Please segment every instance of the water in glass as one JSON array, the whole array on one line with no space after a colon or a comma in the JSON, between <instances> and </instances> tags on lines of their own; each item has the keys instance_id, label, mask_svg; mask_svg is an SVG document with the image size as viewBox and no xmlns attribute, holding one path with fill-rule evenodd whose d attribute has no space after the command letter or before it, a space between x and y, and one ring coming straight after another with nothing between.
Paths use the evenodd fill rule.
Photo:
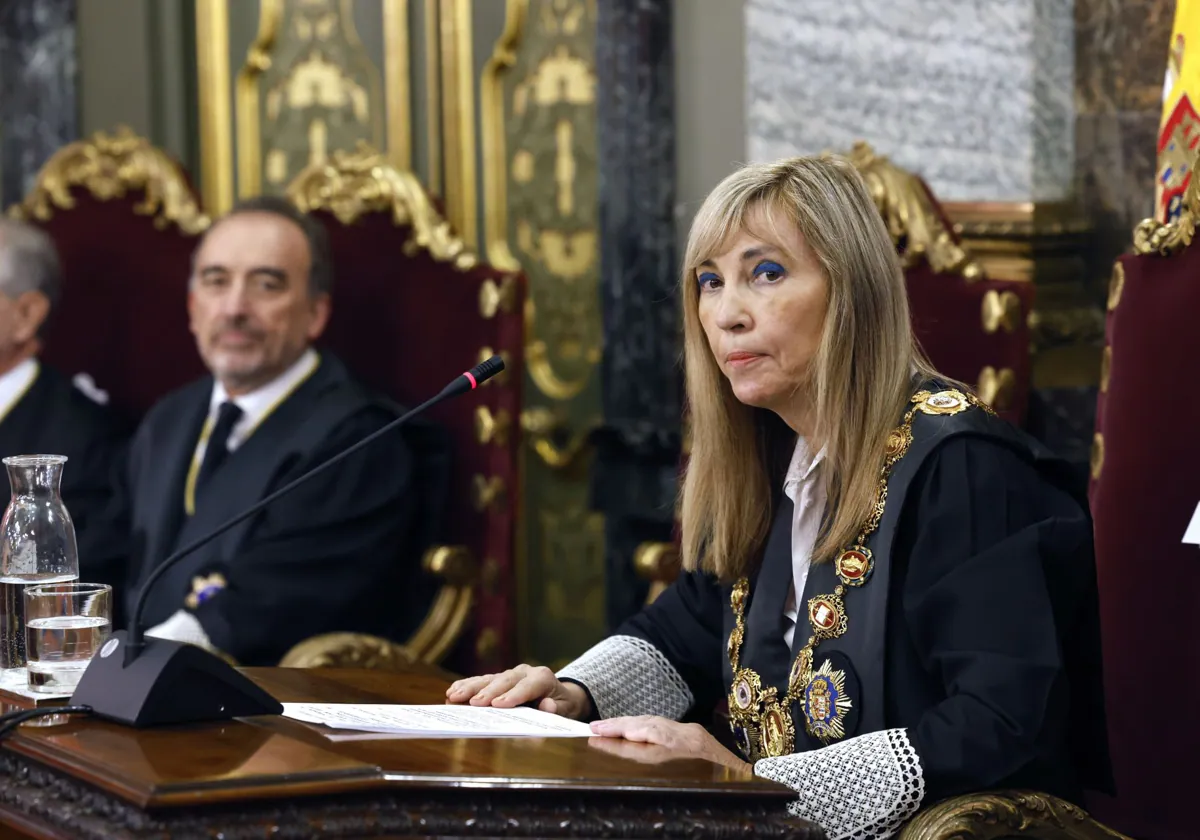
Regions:
<instances>
[{"instance_id":1,"label":"water in glass","mask_svg":"<svg viewBox=\"0 0 1200 840\"><path fill-rule=\"evenodd\" d=\"M28 680L30 691L61 694L71 694L93 656L108 638L111 632L111 587L101 584L71 582L26 587L25 593L25 626Z\"/></svg>"}]
</instances>

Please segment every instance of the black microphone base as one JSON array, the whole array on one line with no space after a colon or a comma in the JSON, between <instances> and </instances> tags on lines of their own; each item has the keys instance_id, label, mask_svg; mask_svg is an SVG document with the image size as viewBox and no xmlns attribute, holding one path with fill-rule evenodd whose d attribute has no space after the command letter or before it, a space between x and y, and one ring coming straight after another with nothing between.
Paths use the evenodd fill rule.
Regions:
<instances>
[{"instance_id":1,"label":"black microphone base","mask_svg":"<svg viewBox=\"0 0 1200 840\"><path fill-rule=\"evenodd\" d=\"M282 714L282 705L225 661L199 647L179 642L149 637L144 637L144 646L126 666L126 633L118 630L93 658L71 698L71 705L88 705L96 716L139 728L161 725L230 720L239 717Z\"/></svg>"}]
</instances>

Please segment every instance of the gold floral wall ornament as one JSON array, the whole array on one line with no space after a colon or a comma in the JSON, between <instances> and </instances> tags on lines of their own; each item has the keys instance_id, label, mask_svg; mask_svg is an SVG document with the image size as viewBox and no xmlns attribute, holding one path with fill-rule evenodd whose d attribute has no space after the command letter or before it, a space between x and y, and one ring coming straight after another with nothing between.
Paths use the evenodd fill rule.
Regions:
<instances>
[{"instance_id":1,"label":"gold floral wall ornament","mask_svg":"<svg viewBox=\"0 0 1200 840\"><path fill-rule=\"evenodd\" d=\"M969 282L983 277L982 267L955 240L953 232L936 208L918 177L894 164L886 157L877 155L868 143L858 140L846 156L864 178L872 198L883 218L894 243L902 250L902 263L907 270L926 260L934 272L958 274Z\"/></svg>"},{"instance_id":2,"label":"gold floral wall ornament","mask_svg":"<svg viewBox=\"0 0 1200 840\"><path fill-rule=\"evenodd\" d=\"M244 197L264 192L277 193L304 167L325 161L333 149L350 149L358 141L367 141L377 148L383 148L385 100L381 75L364 48L355 29L353 5L347 0L261 0L258 37L251 46L237 80L238 180L239 194Z\"/></svg>"},{"instance_id":3,"label":"gold floral wall ornament","mask_svg":"<svg viewBox=\"0 0 1200 840\"><path fill-rule=\"evenodd\" d=\"M451 263L455 268L466 271L477 265L478 259L440 214L415 176L391 166L385 157L361 142L355 152L335 151L329 160L311 165L300 172L288 187L287 196L304 212L319 210L332 213L343 224L351 224L365 213L388 212L397 226L411 226L412 233L406 248L410 255L419 250L427 251L435 260Z\"/></svg>"},{"instance_id":4,"label":"gold floral wall ornament","mask_svg":"<svg viewBox=\"0 0 1200 840\"><path fill-rule=\"evenodd\" d=\"M119 199L131 193L143 193L145 197L134 206L135 213L153 217L156 227L163 229L174 223L185 234L199 234L209 227L211 221L201 210L179 165L165 153L127 127L121 126L113 133L97 132L89 138L71 143L54 154L41 168L34 186L22 202L9 210L13 218L48 220L56 210L66 210L75 207L72 188L84 188L100 201Z\"/></svg>"}]
</instances>

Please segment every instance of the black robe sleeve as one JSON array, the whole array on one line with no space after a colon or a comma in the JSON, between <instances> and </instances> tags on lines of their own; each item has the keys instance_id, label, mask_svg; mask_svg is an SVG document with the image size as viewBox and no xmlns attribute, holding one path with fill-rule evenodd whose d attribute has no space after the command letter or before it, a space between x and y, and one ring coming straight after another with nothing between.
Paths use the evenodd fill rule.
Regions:
<instances>
[{"instance_id":1,"label":"black robe sleeve","mask_svg":"<svg viewBox=\"0 0 1200 840\"><path fill-rule=\"evenodd\" d=\"M275 663L293 645L315 634L349 629L382 634L389 623L401 637L421 620L429 586L422 581L418 562L405 562L402 549L407 545L413 517L412 455L400 435L387 435L268 506L235 557L224 558L223 571L228 585L193 611L211 643L243 663ZM339 426L305 463L297 463L279 478L272 490L291 480L379 428L389 418L374 410L361 412Z\"/></svg>"},{"instance_id":2,"label":"black robe sleeve","mask_svg":"<svg viewBox=\"0 0 1200 840\"><path fill-rule=\"evenodd\" d=\"M907 735L921 761L928 795L936 797L991 788L1039 764L1051 765L1069 730L1063 632L1071 627L1085 604L1093 579L1090 516L1070 495L1042 478L1031 465L1001 444L963 437L945 443L929 460L902 537L900 554L907 560L899 606L917 659L944 692L944 697L914 721Z\"/></svg>"},{"instance_id":3,"label":"black robe sleeve","mask_svg":"<svg viewBox=\"0 0 1200 840\"><path fill-rule=\"evenodd\" d=\"M649 606L623 624L616 633L589 650L558 673L560 678L579 683L587 690L599 718L645 714L659 715L678 720L688 716L703 718L720 697L723 661L723 604L720 585L707 573L683 573Z\"/></svg>"},{"instance_id":4,"label":"black robe sleeve","mask_svg":"<svg viewBox=\"0 0 1200 840\"><path fill-rule=\"evenodd\" d=\"M1061 629L1071 627L1084 609L1091 582L1091 524L1085 509L1003 444L962 435L946 442L928 458L910 491L893 551L893 575L888 628L887 729L855 736L812 751L757 761L755 773L791 786L801 793L791 812L819 822L831 837L882 838L891 837L923 804L955 794L1012 786L1047 789L1057 767L1061 771L1070 725Z\"/></svg>"}]
</instances>

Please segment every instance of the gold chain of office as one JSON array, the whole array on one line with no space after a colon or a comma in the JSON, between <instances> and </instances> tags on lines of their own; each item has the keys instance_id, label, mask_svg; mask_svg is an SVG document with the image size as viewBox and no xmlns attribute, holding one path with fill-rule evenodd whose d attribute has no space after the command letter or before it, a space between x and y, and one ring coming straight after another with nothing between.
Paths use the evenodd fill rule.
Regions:
<instances>
[{"instance_id":1,"label":"gold chain of office","mask_svg":"<svg viewBox=\"0 0 1200 840\"><path fill-rule=\"evenodd\" d=\"M795 726L790 709L799 702L808 734L826 744L845 736L844 721L854 704L846 689L844 672L833 668L828 658L814 671L814 652L821 641L841 637L848 629L848 618L843 598L847 587L861 587L870 579L875 561L865 543L879 525L885 509L888 479L895 464L906 454L912 442L912 423L917 410L930 415L953 415L977 405L990 413L991 409L975 397L952 388L934 393L923 389L915 394L901 424L889 434L871 515L861 529L854 544L844 549L833 562L840 582L833 593L818 595L807 601L807 617L812 633L790 667L787 691L781 699L775 686L764 687L760 675L751 668L740 668L740 656L745 634L745 608L750 582L744 576L734 584L730 598L735 625L727 643L733 678L729 696L730 724L739 747L749 760L791 754L795 748Z\"/></svg>"}]
</instances>

